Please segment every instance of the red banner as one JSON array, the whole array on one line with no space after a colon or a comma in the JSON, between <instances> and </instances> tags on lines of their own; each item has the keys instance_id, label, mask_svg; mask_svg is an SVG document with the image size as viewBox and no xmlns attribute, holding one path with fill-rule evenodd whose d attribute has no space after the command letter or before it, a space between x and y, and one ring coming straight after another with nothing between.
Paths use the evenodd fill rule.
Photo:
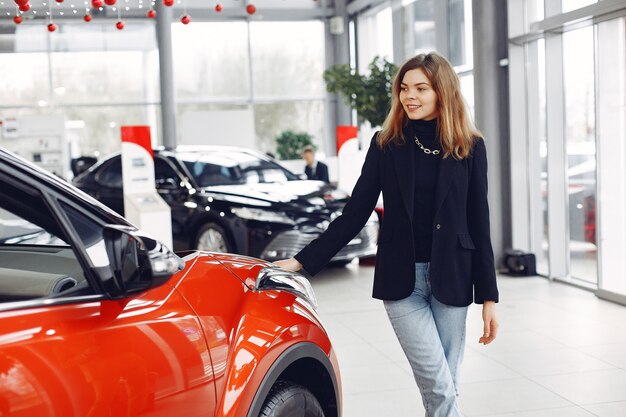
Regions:
<instances>
[{"instance_id":1,"label":"red banner","mask_svg":"<svg viewBox=\"0 0 626 417\"><path fill-rule=\"evenodd\" d=\"M154 158L152 146L151 142L150 127L148 126L121 126L121 136L122 142L127 142L136 144L141 147L142 147Z\"/></svg>"},{"instance_id":2,"label":"red banner","mask_svg":"<svg viewBox=\"0 0 626 417\"><path fill-rule=\"evenodd\" d=\"M337 148L337 152L338 154L341 147L342 147L344 143L353 138L357 138L358 134L358 128L355 126L336 126Z\"/></svg>"}]
</instances>

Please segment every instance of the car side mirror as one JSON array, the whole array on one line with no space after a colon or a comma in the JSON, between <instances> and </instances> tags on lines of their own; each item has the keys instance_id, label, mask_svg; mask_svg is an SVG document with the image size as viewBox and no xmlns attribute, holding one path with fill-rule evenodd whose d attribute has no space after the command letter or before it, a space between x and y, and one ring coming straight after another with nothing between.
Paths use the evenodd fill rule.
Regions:
<instances>
[{"instance_id":1,"label":"car side mirror","mask_svg":"<svg viewBox=\"0 0 626 417\"><path fill-rule=\"evenodd\" d=\"M162 179L157 179L155 183L156 188L159 190L178 190L182 187L180 185L175 179L171 178L166 178Z\"/></svg>"},{"instance_id":2,"label":"car side mirror","mask_svg":"<svg viewBox=\"0 0 626 417\"><path fill-rule=\"evenodd\" d=\"M307 180L308 178L306 174L304 173L300 173L302 174L298 174L299 179L302 180Z\"/></svg>"},{"instance_id":3,"label":"car side mirror","mask_svg":"<svg viewBox=\"0 0 626 417\"><path fill-rule=\"evenodd\" d=\"M97 162L97 158L88 156L84 156L76 158L71 160L71 168L72 172L75 177L86 171Z\"/></svg>"},{"instance_id":4,"label":"car side mirror","mask_svg":"<svg viewBox=\"0 0 626 417\"><path fill-rule=\"evenodd\" d=\"M108 225L103 228L104 245L109 259L109 267L107 272L100 274L104 289L111 298L122 298L131 294L141 292L161 285L167 281L170 276L184 268L184 261L160 242L144 234L140 231L130 226Z\"/></svg>"}]
</instances>

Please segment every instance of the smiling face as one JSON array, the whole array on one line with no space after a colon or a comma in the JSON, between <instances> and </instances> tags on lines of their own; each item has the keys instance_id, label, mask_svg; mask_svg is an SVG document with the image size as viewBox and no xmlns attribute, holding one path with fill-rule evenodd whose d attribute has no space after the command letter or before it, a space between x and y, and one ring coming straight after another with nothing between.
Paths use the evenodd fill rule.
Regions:
<instances>
[{"instance_id":1,"label":"smiling face","mask_svg":"<svg viewBox=\"0 0 626 417\"><path fill-rule=\"evenodd\" d=\"M432 86L430 81L422 69L418 68L406 72L402 80L399 98L408 118L412 120L431 120L438 117L437 100L437 95Z\"/></svg>"}]
</instances>

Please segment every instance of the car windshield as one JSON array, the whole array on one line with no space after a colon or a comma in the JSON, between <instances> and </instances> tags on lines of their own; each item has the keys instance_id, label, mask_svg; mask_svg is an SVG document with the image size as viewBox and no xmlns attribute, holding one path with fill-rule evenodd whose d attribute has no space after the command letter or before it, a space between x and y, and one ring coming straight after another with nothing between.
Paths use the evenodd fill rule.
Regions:
<instances>
[{"instance_id":1,"label":"car windshield","mask_svg":"<svg viewBox=\"0 0 626 417\"><path fill-rule=\"evenodd\" d=\"M220 151L208 153L181 153L177 156L185 165L200 187L223 185L284 182L299 179L296 175L274 162L246 152L228 151Z\"/></svg>"}]
</instances>

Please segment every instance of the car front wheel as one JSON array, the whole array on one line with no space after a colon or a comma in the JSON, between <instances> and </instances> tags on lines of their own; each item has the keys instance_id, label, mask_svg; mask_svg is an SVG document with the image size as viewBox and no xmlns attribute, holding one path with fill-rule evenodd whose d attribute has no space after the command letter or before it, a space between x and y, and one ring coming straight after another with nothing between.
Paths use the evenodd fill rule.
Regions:
<instances>
[{"instance_id":1,"label":"car front wheel","mask_svg":"<svg viewBox=\"0 0 626 417\"><path fill-rule=\"evenodd\" d=\"M198 232L195 244L195 248L203 251L220 252L224 253L232 251L231 250L225 230L220 226L214 223L207 223L202 226Z\"/></svg>"},{"instance_id":2,"label":"car front wheel","mask_svg":"<svg viewBox=\"0 0 626 417\"><path fill-rule=\"evenodd\" d=\"M271 389L258 417L324 417L324 412L316 397L306 388L300 385L287 381L278 381Z\"/></svg>"}]
</instances>

